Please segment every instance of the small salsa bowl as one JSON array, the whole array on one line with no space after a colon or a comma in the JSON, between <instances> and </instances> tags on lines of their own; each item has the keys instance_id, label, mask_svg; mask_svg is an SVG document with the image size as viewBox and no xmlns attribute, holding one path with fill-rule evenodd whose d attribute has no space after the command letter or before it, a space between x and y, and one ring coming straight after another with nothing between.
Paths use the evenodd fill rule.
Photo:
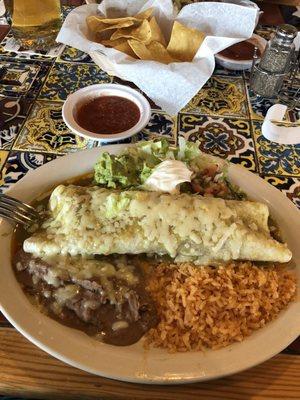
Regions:
<instances>
[{"instance_id":1,"label":"small salsa bowl","mask_svg":"<svg viewBox=\"0 0 300 400\"><path fill-rule=\"evenodd\" d=\"M253 58L243 60L239 60L227 57L220 53L219 53L215 55L216 62L220 65L227 69L232 70L246 70L251 68L252 64ZM266 46L267 42L265 39L260 36L256 34L253 34L252 37L246 40L245 41L250 43L257 47L259 50L262 55Z\"/></svg>"},{"instance_id":2,"label":"small salsa bowl","mask_svg":"<svg viewBox=\"0 0 300 400\"><path fill-rule=\"evenodd\" d=\"M65 123L72 132L82 137L100 142L111 142L116 141L130 137L142 130L149 122L151 115L151 108L147 99L139 92L129 87L117 84L94 84L80 89L67 97L62 109L62 116ZM89 131L80 126L76 120L76 114L80 106L102 96L116 96L125 98L136 104L140 112L140 117L137 123L129 129L118 133L106 134L100 134ZM119 118L123 118L121 114Z\"/></svg>"}]
</instances>

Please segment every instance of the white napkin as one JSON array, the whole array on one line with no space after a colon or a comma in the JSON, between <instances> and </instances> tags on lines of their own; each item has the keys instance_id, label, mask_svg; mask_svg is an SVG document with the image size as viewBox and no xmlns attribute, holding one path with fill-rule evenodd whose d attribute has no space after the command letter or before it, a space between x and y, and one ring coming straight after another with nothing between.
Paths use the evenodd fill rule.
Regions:
<instances>
[{"instance_id":1,"label":"white napkin","mask_svg":"<svg viewBox=\"0 0 300 400\"><path fill-rule=\"evenodd\" d=\"M98 8L104 15L111 8L121 8L122 14L133 15L154 6L154 14L166 37L169 38L174 19L190 27L204 31L207 35L192 62L177 62L167 65L153 61L136 60L117 50L102 45L89 40L86 22L86 16L97 14L97 5L93 4L81 6L72 11L67 17L56 40L90 54L95 63L108 73L133 82L159 106L171 115L177 114L202 87L211 76L215 65L214 54L233 44L251 37L254 29L258 10L255 8L232 4L210 2L189 4L183 8L176 17L172 0L104 0Z\"/></svg>"}]
</instances>

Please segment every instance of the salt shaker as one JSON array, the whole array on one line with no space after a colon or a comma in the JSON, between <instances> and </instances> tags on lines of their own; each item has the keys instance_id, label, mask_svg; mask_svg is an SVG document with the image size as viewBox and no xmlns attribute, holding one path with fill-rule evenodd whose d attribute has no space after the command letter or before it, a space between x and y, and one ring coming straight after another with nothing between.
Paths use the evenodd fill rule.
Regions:
<instances>
[{"instance_id":1,"label":"salt shaker","mask_svg":"<svg viewBox=\"0 0 300 400\"><path fill-rule=\"evenodd\" d=\"M286 24L279 26L273 38L268 43L259 63L259 64L253 66L251 77L250 86L251 90L257 95L268 98L275 97L281 89L285 78L289 72L291 67L295 52L294 40L297 34L297 29L291 25Z\"/></svg>"}]
</instances>

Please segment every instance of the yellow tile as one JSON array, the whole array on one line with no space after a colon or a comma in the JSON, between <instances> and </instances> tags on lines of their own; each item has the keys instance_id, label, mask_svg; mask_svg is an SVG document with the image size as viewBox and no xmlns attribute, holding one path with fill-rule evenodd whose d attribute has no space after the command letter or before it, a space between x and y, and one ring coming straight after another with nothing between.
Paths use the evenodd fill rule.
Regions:
<instances>
[{"instance_id":1,"label":"yellow tile","mask_svg":"<svg viewBox=\"0 0 300 400\"><path fill-rule=\"evenodd\" d=\"M4 167L6 161L9 153L8 151L0 150L0 186L5 182L3 181L5 172Z\"/></svg>"},{"instance_id":2,"label":"yellow tile","mask_svg":"<svg viewBox=\"0 0 300 400\"><path fill-rule=\"evenodd\" d=\"M248 118L248 109L245 85L242 78L238 77L218 76L212 76L204 86L183 109L182 112L187 112L191 113L225 117L230 116Z\"/></svg>"}]
</instances>

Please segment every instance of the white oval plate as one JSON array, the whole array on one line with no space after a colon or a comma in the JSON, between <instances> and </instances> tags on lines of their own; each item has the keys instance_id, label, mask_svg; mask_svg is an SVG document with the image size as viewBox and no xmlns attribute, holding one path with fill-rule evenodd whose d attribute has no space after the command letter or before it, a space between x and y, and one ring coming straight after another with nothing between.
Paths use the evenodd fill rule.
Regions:
<instances>
[{"instance_id":1,"label":"white oval plate","mask_svg":"<svg viewBox=\"0 0 300 400\"><path fill-rule=\"evenodd\" d=\"M158 349L144 350L141 342L127 347L116 347L97 342L83 333L64 326L45 316L30 304L16 280L12 268L10 258L10 248L12 228L8 223L0 220L0 269L1 273L0 286L0 298L1 310L9 321L28 339L39 347L53 356L75 367L101 376L130 382L160 384L184 383L214 379L238 372L267 360L288 346L300 334L300 306L299 297L275 320L243 341L219 350L200 352L169 354L164 350ZM267 203L272 214L278 222L293 254L298 276L298 294L300 290L300 253L299 242L300 226L299 213L295 206L279 191L242 167L231 164L229 170L230 179L241 187L252 198ZM42 193L65 180L91 171L101 151L107 151L117 154L125 145L106 146L103 150L98 148L72 154L55 160L29 173L11 188L9 194L25 201L30 201Z\"/></svg>"}]
</instances>

